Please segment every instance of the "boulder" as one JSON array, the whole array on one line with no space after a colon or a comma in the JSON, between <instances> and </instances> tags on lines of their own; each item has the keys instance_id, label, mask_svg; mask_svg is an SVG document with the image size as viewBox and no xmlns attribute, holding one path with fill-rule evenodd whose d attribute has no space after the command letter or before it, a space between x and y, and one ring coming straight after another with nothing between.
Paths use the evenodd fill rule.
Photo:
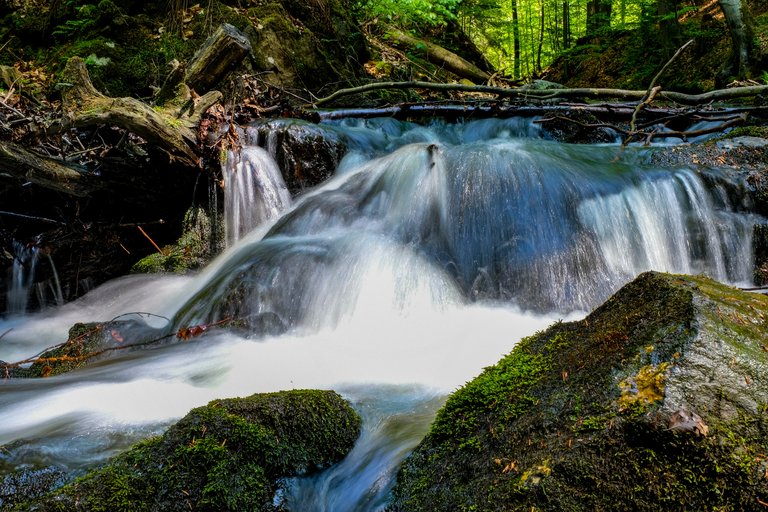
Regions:
<instances>
[{"instance_id":1,"label":"boulder","mask_svg":"<svg viewBox=\"0 0 768 512\"><path fill-rule=\"evenodd\" d=\"M333 175L337 166L347 151L347 144L339 133L322 125L300 120L288 119L277 119L255 123L249 128L247 142L258 144L271 153L282 172L286 185L293 196L298 195L307 189L312 188L322 183Z\"/></svg>"},{"instance_id":2,"label":"boulder","mask_svg":"<svg viewBox=\"0 0 768 512\"><path fill-rule=\"evenodd\" d=\"M582 321L558 324L519 342L510 354L452 395L438 415L428 435L400 469L391 511L448 510L571 510L761 510L768 501L768 342L768 297L739 291L704 277L676 276L650 272L640 275Z\"/></svg>"},{"instance_id":3,"label":"boulder","mask_svg":"<svg viewBox=\"0 0 768 512\"><path fill-rule=\"evenodd\" d=\"M162 436L145 441L96 470L50 494L40 501L21 505L19 510L60 511L128 510L132 511L249 510L279 510L282 479L303 474L327 467L343 458L353 445L360 433L360 419L345 400L333 391L296 390L214 401L189 413Z\"/></svg>"}]
</instances>

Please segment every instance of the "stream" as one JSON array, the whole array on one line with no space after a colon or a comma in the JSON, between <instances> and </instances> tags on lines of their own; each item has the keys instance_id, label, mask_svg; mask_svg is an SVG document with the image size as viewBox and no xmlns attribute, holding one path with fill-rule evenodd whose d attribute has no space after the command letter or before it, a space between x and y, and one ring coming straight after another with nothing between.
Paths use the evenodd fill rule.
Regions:
<instances>
[{"instance_id":1,"label":"stream","mask_svg":"<svg viewBox=\"0 0 768 512\"><path fill-rule=\"evenodd\" d=\"M213 399L286 389L334 389L350 400L363 419L363 433L354 449L343 462L317 475L292 479L277 500L296 511L382 511L399 464L422 438L446 396L511 350L517 341L557 321L579 319L640 273L649 270L706 275L735 285L752 283L752 227L766 220L752 213L741 187L720 170L689 167L666 169L648 165L649 148L608 145L568 145L547 140L529 118L420 125L392 120L344 120L324 123L321 128L345 140L348 150L332 179L292 200L271 157L268 141L250 141L225 164L228 249L195 276L132 275L109 282L74 302L32 314L22 314L25 277L18 274L12 310L0 322L0 360L18 361L64 340L73 323L133 317L161 333L237 317L238 328L216 328L193 340L116 354L84 369L47 379L0 381L0 472L54 465L76 473L103 461L143 438L158 434L191 409Z\"/></svg>"}]
</instances>

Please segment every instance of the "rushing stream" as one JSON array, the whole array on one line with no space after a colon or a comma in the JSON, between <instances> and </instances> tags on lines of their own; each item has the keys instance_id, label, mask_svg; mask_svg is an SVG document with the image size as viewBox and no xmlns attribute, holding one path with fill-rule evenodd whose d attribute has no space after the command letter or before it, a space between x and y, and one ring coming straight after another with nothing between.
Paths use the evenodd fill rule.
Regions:
<instances>
[{"instance_id":1,"label":"rushing stream","mask_svg":"<svg viewBox=\"0 0 768 512\"><path fill-rule=\"evenodd\" d=\"M323 128L346 141L348 151L332 180L292 201L267 151L251 146L231 155L226 168L229 249L196 276L132 276L108 283L73 303L31 315L9 314L0 324L0 360L20 360L66 338L67 329L75 322L107 320L129 312L149 312L140 319L165 332L231 317L239 319L237 330L214 329L193 341L120 354L81 371L41 380L7 380L0 385L0 470L53 465L76 471L103 460L137 440L161 432L170 422L211 399L291 388L334 388L350 399L364 420L363 434L348 459L319 475L292 480L281 499L293 510L381 510L398 464L419 441L446 395L510 351L518 340L558 320L582 316L639 273L651 269L680 273L704 273L727 283L750 283L752 270L752 227L763 219L747 212L748 204L717 170L663 169L645 164L648 150L607 145L573 146L544 140L530 120L514 119L422 126L389 120L331 122Z\"/></svg>"}]
</instances>

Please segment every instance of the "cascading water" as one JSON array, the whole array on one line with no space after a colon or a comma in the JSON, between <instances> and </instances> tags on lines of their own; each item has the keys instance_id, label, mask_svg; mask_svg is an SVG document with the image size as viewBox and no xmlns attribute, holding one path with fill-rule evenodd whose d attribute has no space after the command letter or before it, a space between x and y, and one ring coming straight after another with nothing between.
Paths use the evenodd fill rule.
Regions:
<instances>
[{"instance_id":1,"label":"cascading water","mask_svg":"<svg viewBox=\"0 0 768 512\"><path fill-rule=\"evenodd\" d=\"M33 283L40 252L37 246L33 245L26 245L14 240L13 245L14 250L13 261L8 282L9 284L7 291L7 314L10 315L22 314L26 312Z\"/></svg>"},{"instance_id":2,"label":"cascading water","mask_svg":"<svg viewBox=\"0 0 768 512\"><path fill-rule=\"evenodd\" d=\"M125 311L149 311L169 319L165 331L231 317L237 319L238 331L214 330L195 342L121 354L72 374L41 380L4 381L0 402L0 444L15 443L0 457L0 468L53 463L75 469L94 463L137 439L159 431L190 408L216 398L289 388L333 388L345 393L364 418L363 435L346 461L317 476L293 479L280 499L289 510L382 510L398 463L421 438L445 395L511 350L516 341L556 320L593 308L644 269L704 273L728 282L750 281L752 225L765 220L743 211L745 207L708 186L693 169L661 169L643 165L644 149L610 146L569 146L540 139L535 124L518 119L418 126L394 121L348 121L324 126L345 139L349 150L335 177L300 200L256 231L238 231L238 241L198 276L155 279L135 277L110 284L44 317L0 321L0 349L0 359L16 360L62 340L73 321L107 320ZM229 160L241 170L264 156L257 148L247 148ZM709 181L725 180L709 169ZM246 199L240 207L254 207L256 199Z\"/></svg>"},{"instance_id":3,"label":"cascading water","mask_svg":"<svg viewBox=\"0 0 768 512\"><path fill-rule=\"evenodd\" d=\"M228 246L233 245L246 234L264 223L275 218L287 207L291 204L291 198L278 167L271 156L264 150L256 145L237 151L229 151L223 168L225 195L225 209L226 241Z\"/></svg>"}]
</instances>

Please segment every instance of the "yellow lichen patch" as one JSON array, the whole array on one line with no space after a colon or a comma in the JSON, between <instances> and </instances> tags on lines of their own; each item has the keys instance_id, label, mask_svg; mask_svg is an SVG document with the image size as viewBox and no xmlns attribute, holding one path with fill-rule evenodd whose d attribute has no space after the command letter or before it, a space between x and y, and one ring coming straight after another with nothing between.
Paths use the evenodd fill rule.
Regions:
<instances>
[{"instance_id":1,"label":"yellow lichen patch","mask_svg":"<svg viewBox=\"0 0 768 512\"><path fill-rule=\"evenodd\" d=\"M666 373L670 363L664 362L658 365L647 365L641 368L635 376L622 380L619 384L621 391L621 395L618 401L620 410L623 411L638 405L648 405L664 398Z\"/></svg>"}]
</instances>

